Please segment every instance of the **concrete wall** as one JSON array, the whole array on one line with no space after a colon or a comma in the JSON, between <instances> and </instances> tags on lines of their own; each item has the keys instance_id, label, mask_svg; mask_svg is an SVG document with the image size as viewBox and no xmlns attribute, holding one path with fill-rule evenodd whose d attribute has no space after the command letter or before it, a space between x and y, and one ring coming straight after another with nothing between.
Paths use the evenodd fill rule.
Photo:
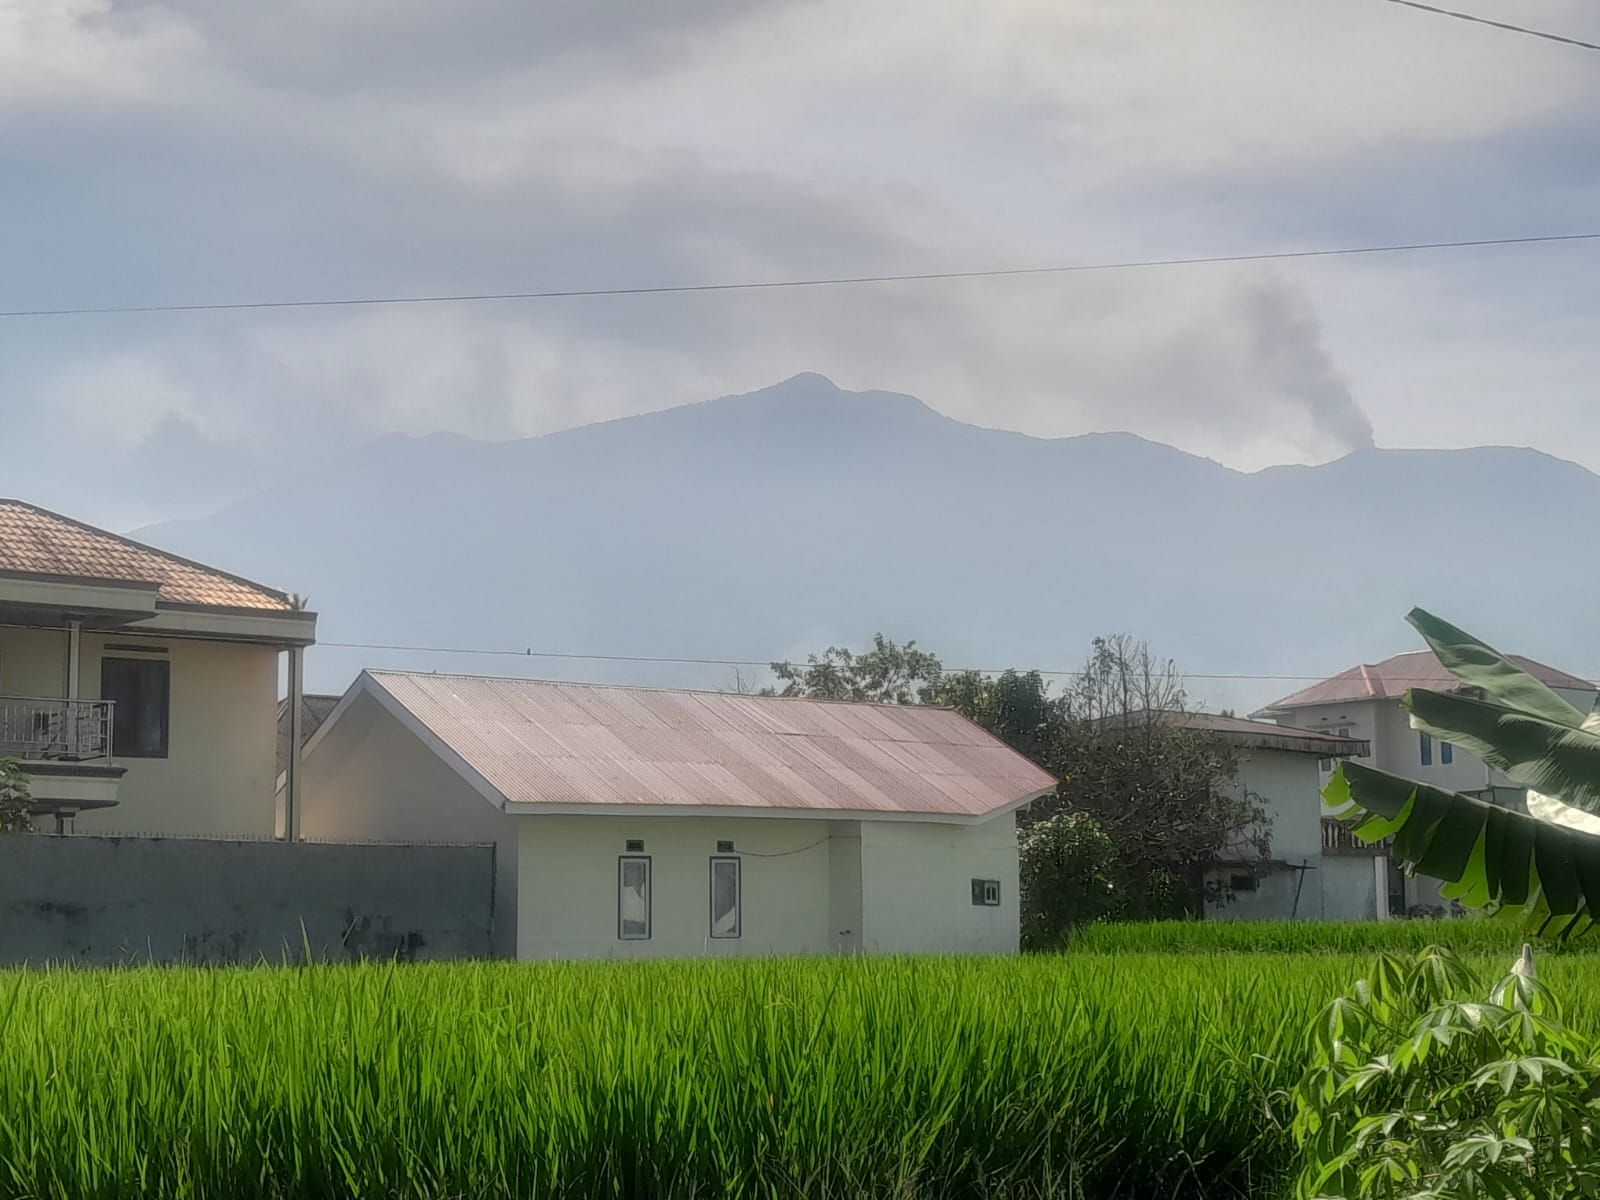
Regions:
<instances>
[{"instance_id":1,"label":"concrete wall","mask_svg":"<svg viewBox=\"0 0 1600 1200\"><path fill-rule=\"evenodd\" d=\"M486 846L353 846L240 841L0 835L0 964L53 961L98 964L144 961L243 962L300 958L306 941L316 957L338 960L364 957L426 959L487 956L491 946L493 849Z\"/></svg>"},{"instance_id":2,"label":"concrete wall","mask_svg":"<svg viewBox=\"0 0 1600 1200\"><path fill-rule=\"evenodd\" d=\"M913 953L1014 953L1018 950L1020 917L1018 846L1014 813L1008 813L977 826L924 822L863 821L861 825L862 949L872 952ZM972 904L971 880L975 878L1000 880L1000 906L990 907Z\"/></svg>"},{"instance_id":3,"label":"concrete wall","mask_svg":"<svg viewBox=\"0 0 1600 1200\"><path fill-rule=\"evenodd\" d=\"M1377 896L1377 878L1374 858L1354 855L1328 855L1321 861L1323 918L1330 920L1369 920L1378 917Z\"/></svg>"},{"instance_id":4,"label":"concrete wall","mask_svg":"<svg viewBox=\"0 0 1600 1200\"><path fill-rule=\"evenodd\" d=\"M1271 819L1270 856L1292 866L1276 869L1256 881L1256 890L1234 890L1232 901L1207 905L1208 918L1227 920L1276 919L1314 919L1322 915L1322 875L1316 870L1322 858L1320 780L1318 761L1313 755L1277 750L1254 750L1241 753L1236 786L1256 796ZM1232 875L1245 872L1223 868L1210 872L1212 878L1226 884ZM1241 858L1255 853L1252 847L1241 847ZM1309 865L1309 870L1290 869Z\"/></svg>"},{"instance_id":5,"label":"concrete wall","mask_svg":"<svg viewBox=\"0 0 1600 1200\"><path fill-rule=\"evenodd\" d=\"M825 953L839 947L831 922L832 828L840 831L840 854L848 859L853 843L842 823L796 819L606 815L588 816L541 815L520 817L518 958L637 958ZM618 935L618 860L630 839L642 840L652 866L651 935L648 940L621 940ZM741 937L734 939L709 938L710 862L720 840L732 841L741 863Z\"/></svg>"},{"instance_id":6,"label":"concrete wall","mask_svg":"<svg viewBox=\"0 0 1600 1200\"><path fill-rule=\"evenodd\" d=\"M66 693L68 654L68 636L67 631L11 627L0 627L0 695L47 697L63 697Z\"/></svg>"},{"instance_id":7,"label":"concrete wall","mask_svg":"<svg viewBox=\"0 0 1600 1200\"><path fill-rule=\"evenodd\" d=\"M337 723L329 727L303 762L301 831L305 838L338 841L470 842L495 844L497 851L495 954L508 958L517 952L518 835L515 821L470 787L372 697L362 693Z\"/></svg>"}]
</instances>

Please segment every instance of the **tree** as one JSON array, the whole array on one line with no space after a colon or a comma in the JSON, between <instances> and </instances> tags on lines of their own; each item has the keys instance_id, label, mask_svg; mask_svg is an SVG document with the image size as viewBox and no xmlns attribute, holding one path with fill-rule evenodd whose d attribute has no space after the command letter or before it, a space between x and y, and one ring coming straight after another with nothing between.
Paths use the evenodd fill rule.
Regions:
<instances>
[{"instance_id":1,"label":"tree","mask_svg":"<svg viewBox=\"0 0 1600 1200\"><path fill-rule=\"evenodd\" d=\"M802 667L786 661L771 663L771 671L784 686L780 690L768 688L761 694L906 704L920 702L924 689L937 683L943 674L939 658L916 648L915 640L901 646L880 633L874 635L874 649L857 654L840 647L830 647L819 656L812 653Z\"/></svg>"},{"instance_id":2,"label":"tree","mask_svg":"<svg viewBox=\"0 0 1600 1200\"><path fill-rule=\"evenodd\" d=\"M0 832L26 832L33 829L29 813L31 799L27 775L22 771L19 761L14 758L0 758Z\"/></svg>"},{"instance_id":3,"label":"tree","mask_svg":"<svg viewBox=\"0 0 1600 1200\"><path fill-rule=\"evenodd\" d=\"M944 673L937 656L876 635L873 649L858 656L834 646L805 665L773 664L786 695L915 702L953 707L1060 779L1060 788L1019 817L1028 918L1034 943L1058 942L1075 921L1118 913L1134 917L1198 915L1206 899L1227 899L1226 889L1207 879L1207 870L1224 859L1258 865L1268 852L1269 821L1259 803L1237 785L1237 758L1228 745L1182 726L1187 702L1175 664L1155 658L1146 644L1124 635L1095 639L1086 665L1067 689L1053 695L1040 672ZM1114 851L1109 864L1086 866L1096 832ZM1114 902L1103 905L1098 873L1110 881ZM1063 813L1083 819L1054 824ZM1038 837L1029 837L1033 827L1047 825Z\"/></svg>"},{"instance_id":4,"label":"tree","mask_svg":"<svg viewBox=\"0 0 1600 1200\"><path fill-rule=\"evenodd\" d=\"M1090 814L1061 810L1048 817L1025 825L1019 831L1019 859L1021 902L1021 943L1025 950L1045 950L1059 948L1066 933L1076 926L1121 915L1126 903L1117 887L1118 847Z\"/></svg>"},{"instance_id":5,"label":"tree","mask_svg":"<svg viewBox=\"0 0 1600 1200\"><path fill-rule=\"evenodd\" d=\"M1600 711L1583 713L1496 649L1420 608L1407 616L1446 668L1466 686L1448 693L1414 688L1403 696L1412 727L1465 749L1527 790L1527 812L1395 776L1354 762L1341 763L1323 796L1365 841L1393 837L1394 854L1418 873L1447 883L1441 894L1471 907L1498 905L1521 912L1531 930L1561 938L1588 928L1600 913Z\"/></svg>"}]
</instances>

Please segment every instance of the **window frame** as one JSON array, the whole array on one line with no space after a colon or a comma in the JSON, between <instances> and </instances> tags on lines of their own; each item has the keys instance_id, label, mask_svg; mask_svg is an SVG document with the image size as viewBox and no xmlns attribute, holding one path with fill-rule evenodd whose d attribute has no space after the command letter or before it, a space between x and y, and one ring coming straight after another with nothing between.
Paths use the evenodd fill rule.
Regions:
<instances>
[{"instance_id":1,"label":"window frame","mask_svg":"<svg viewBox=\"0 0 1600 1200\"><path fill-rule=\"evenodd\" d=\"M172 703L172 664L170 659L102 655L100 659L100 698L115 700L112 715L112 751L115 758L163 760L170 758ZM116 716L130 711L125 700L107 695L106 669L109 664L155 668L162 679L161 708L159 715L159 749L149 752L131 747L132 738L117 735Z\"/></svg>"},{"instance_id":2,"label":"window frame","mask_svg":"<svg viewBox=\"0 0 1600 1200\"><path fill-rule=\"evenodd\" d=\"M653 859L649 854L624 854L618 856L616 887L617 915L616 928L618 941L650 941L653 934ZM623 906L625 870L628 863L642 863L644 867L644 898L645 902L644 929L643 934L632 934L625 932Z\"/></svg>"},{"instance_id":3,"label":"window frame","mask_svg":"<svg viewBox=\"0 0 1600 1200\"><path fill-rule=\"evenodd\" d=\"M715 940L739 940L742 936L742 857L736 854L719 854L709 857L708 874L708 937ZM719 864L732 864L734 877L733 933L716 933L716 875Z\"/></svg>"},{"instance_id":4,"label":"window frame","mask_svg":"<svg viewBox=\"0 0 1600 1200\"><path fill-rule=\"evenodd\" d=\"M1423 730L1419 734L1419 746L1420 766L1432 766L1434 758L1433 751L1433 740L1431 735Z\"/></svg>"},{"instance_id":5,"label":"window frame","mask_svg":"<svg viewBox=\"0 0 1600 1200\"><path fill-rule=\"evenodd\" d=\"M1453 743L1442 739L1439 743L1439 761L1441 765L1449 765L1453 764Z\"/></svg>"},{"instance_id":6,"label":"window frame","mask_svg":"<svg viewBox=\"0 0 1600 1200\"><path fill-rule=\"evenodd\" d=\"M971 904L976 907L997 908L1002 906L1001 881L997 879L972 877L971 882ZM989 898L992 890L993 899Z\"/></svg>"}]
</instances>

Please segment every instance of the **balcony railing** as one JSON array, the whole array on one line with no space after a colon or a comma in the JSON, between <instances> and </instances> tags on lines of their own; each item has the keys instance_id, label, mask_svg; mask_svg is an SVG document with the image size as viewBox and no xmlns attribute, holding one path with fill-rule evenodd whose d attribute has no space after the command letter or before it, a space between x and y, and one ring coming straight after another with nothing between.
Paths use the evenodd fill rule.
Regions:
<instances>
[{"instance_id":1,"label":"balcony railing","mask_svg":"<svg viewBox=\"0 0 1600 1200\"><path fill-rule=\"evenodd\" d=\"M0 755L28 760L81 761L110 757L112 749L112 719L113 701L0 696Z\"/></svg>"},{"instance_id":2,"label":"balcony railing","mask_svg":"<svg viewBox=\"0 0 1600 1200\"><path fill-rule=\"evenodd\" d=\"M1388 854L1389 838L1378 842L1367 842L1355 837L1348 826L1336 818L1324 817L1322 821L1322 839L1324 854L1370 857L1375 857Z\"/></svg>"}]
</instances>

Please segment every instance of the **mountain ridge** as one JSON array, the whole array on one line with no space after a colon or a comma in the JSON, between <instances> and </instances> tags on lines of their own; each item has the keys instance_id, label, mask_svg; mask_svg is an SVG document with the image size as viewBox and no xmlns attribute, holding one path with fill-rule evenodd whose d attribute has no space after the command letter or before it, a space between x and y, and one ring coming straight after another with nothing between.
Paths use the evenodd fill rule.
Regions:
<instances>
[{"instance_id":1,"label":"mountain ridge","mask_svg":"<svg viewBox=\"0 0 1600 1200\"><path fill-rule=\"evenodd\" d=\"M1365 450L1316 466L1285 466L1247 473L1132 434L1095 433L1047 439L959 422L900 392L844 392L819 375L801 374L771 388L508 442L453 437L379 438L337 462L197 520L146 527L140 538L311 595L326 641L522 647L601 653L766 660L835 644L862 645L878 630L966 663L1075 664L1093 635L1129 629L1194 672L1327 673L1409 646L1401 615L1419 602L1514 649L1584 674L1597 666L1570 610L1523 611L1526 579L1561 572L1583 588L1600 574L1568 551L1552 512L1581 512L1600 502L1600 476L1543 452L1495 447L1437 451ZM323 649L314 654L313 685L341 688L362 664L483 668L486 660ZM727 674L591 664L594 678L726 686ZM1271 699L1261 689L1228 702Z\"/></svg>"}]
</instances>

